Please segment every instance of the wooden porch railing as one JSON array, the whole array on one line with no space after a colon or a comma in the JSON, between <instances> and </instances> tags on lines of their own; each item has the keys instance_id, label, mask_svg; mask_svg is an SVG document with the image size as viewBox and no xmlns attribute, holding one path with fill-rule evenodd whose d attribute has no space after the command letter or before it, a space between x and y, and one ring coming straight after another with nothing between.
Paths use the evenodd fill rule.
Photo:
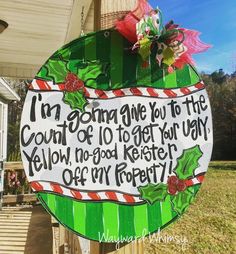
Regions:
<instances>
[{"instance_id":1,"label":"wooden porch railing","mask_svg":"<svg viewBox=\"0 0 236 254\"><path fill-rule=\"evenodd\" d=\"M5 162L4 165L4 184L3 201L3 205L24 204L31 203L35 203L37 200L35 194L33 194L25 175L22 162Z\"/></svg>"}]
</instances>

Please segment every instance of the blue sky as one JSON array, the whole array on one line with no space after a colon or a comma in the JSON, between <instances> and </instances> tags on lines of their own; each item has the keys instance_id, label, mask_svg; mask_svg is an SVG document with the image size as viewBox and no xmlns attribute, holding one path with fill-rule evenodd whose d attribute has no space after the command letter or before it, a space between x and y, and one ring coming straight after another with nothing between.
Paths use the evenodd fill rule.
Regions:
<instances>
[{"instance_id":1,"label":"blue sky","mask_svg":"<svg viewBox=\"0 0 236 254\"><path fill-rule=\"evenodd\" d=\"M201 32L201 40L214 46L206 52L194 56L198 70L210 73L221 68L223 68L225 72L231 73L236 70L236 0L223 0L225 1L217 0L149 0L149 3L154 7L158 7L162 10L165 23L172 19L182 27L197 30Z\"/></svg>"}]
</instances>

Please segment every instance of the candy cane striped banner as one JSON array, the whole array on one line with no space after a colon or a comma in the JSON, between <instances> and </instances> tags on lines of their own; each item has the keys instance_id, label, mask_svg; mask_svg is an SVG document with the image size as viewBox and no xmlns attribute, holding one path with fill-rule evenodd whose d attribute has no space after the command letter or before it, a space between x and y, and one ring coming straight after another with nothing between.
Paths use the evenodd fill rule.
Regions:
<instances>
[{"instance_id":1,"label":"candy cane striped banner","mask_svg":"<svg viewBox=\"0 0 236 254\"><path fill-rule=\"evenodd\" d=\"M187 187L193 186L194 185L199 184L203 182L204 178L205 175L200 175L198 176L197 176L194 178L187 180L185 180L185 183Z\"/></svg>"},{"instance_id":2,"label":"candy cane striped banner","mask_svg":"<svg viewBox=\"0 0 236 254\"><path fill-rule=\"evenodd\" d=\"M139 195L131 195L119 192L111 191L92 191L86 192L72 189L62 186L57 183L47 182L31 182L31 186L32 188L35 192L44 191L54 192L55 193L66 196L71 197L78 200L89 201L98 201L107 200L119 202L124 203L143 203L144 201L140 199Z\"/></svg>"},{"instance_id":3,"label":"candy cane striped banner","mask_svg":"<svg viewBox=\"0 0 236 254\"><path fill-rule=\"evenodd\" d=\"M110 201L129 204L133 204L144 203L145 201L141 199L142 198L138 195L134 195L113 191L84 191L72 189L69 188L61 185L57 183L49 182L35 181L30 183L33 190L33 191L38 192L44 192L42 191L56 193L65 196L70 197L77 200L86 201ZM185 181L186 186L189 187L197 184L201 184L202 183L204 179L204 175L201 175L194 178Z\"/></svg>"},{"instance_id":4,"label":"candy cane striped banner","mask_svg":"<svg viewBox=\"0 0 236 254\"><path fill-rule=\"evenodd\" d=\"M106 91L104 90L95 89L84 87L83 91L85 95L85 97L93 99L108 99L117 97L132 96L142 96L162 98L173 98L185 96L203 89L206 87L202 80L201 82L189 87L169 89L160 89L149 87L136 87L119 89ZM65 91L65 84L54 84L53 81L45 81L37 79L34 79L29 87L30 90L53 91Z\"/></svg>"}]
</instances>

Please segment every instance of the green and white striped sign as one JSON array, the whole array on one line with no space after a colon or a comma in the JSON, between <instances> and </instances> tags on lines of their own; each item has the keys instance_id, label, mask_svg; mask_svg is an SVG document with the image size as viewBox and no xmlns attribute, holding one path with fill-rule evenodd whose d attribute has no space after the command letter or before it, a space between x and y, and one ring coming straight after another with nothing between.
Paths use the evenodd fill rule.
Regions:
<instances>
[{"instance_id":1,"label":"green and white striped sign","mask_svg":"<svg viewBox=\"0 0 236 254\"><path fill-rule=\"evenodd\" d=\"M144 63L141 57L132 50L132 45L115 30L111 29L87 35L69 43L54 53L41 68L29 88L22 115L20 135L22 157L25 171L32 188L46 210L62 224L77 234L86 238L102 242L130 241L149 235L162 229L180 217L192 202L200 187L207 169L212 149L212 125L210 105L204 85L194 67L188 65L171 73L160 67L156 59L157 48L153 47L149 59Z\"/></svg>"}]
</instances>

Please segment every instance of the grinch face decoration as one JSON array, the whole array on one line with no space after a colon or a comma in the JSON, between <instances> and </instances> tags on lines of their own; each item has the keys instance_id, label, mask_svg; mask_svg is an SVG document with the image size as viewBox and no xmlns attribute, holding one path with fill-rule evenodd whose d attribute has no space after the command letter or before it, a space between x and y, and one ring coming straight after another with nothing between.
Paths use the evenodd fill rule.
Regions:
<instances>
[{"instance_id":1,"label":"grinch face decoration","mask_svg":"<svg viewBox=\"0 0 236 254\"><path fill-rule=\"evenodd\" d=\"M59 222L79 235L94 240L107 242L138 238L160 230L180 216L192 202L201 185L208 167L212 149L212 124L210 107L204 84L191 63L186 62L194 46L188 43L193 32L196 40L197 33L182 29L171 23L163 29L160 23L160 19L157 11L137 21L136 41L128 40L120 27L125 25L119 23L116 30L112 29L98 32L80 38L64 46L49 58L30 85L23 111L20 136L22 156L25 171L32 188L43 205Z\"/></svg>"}]
</instances>

